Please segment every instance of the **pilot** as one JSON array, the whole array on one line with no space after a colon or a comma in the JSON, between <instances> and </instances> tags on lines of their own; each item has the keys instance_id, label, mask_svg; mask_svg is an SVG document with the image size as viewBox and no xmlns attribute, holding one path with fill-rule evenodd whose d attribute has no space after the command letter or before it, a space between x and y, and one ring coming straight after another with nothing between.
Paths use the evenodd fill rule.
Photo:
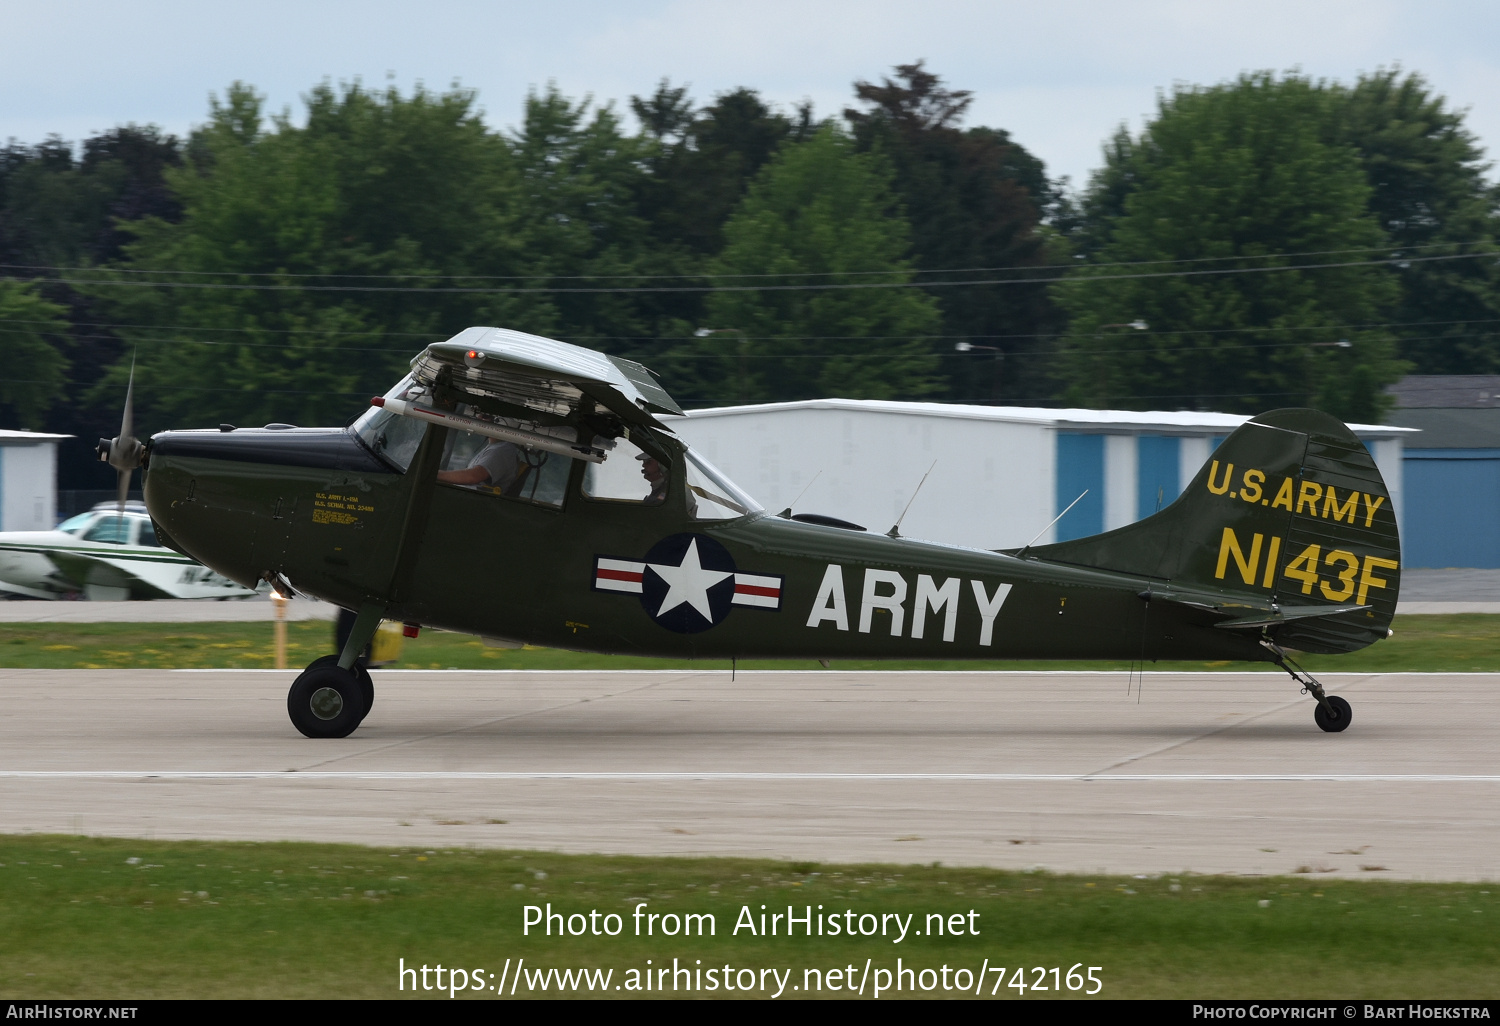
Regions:
<instances>
[{"instance_id":1,"label":"pilot","mask_svg":"<svg viewBox=\"0 0 1500 1026\"><path fill-rule=\"evenodd\" d=\"M491 438L470 460L466 468L438 471L437 478L438 482L472 486L484 486L504 492L519 479L523 465L519 447L511 443Z\"/></svg>"},{"instance_id":2,"label":"pilot","mask_svg":"<svg viewBox=\"0 0 1500 1026\"><path fill-rule=\"evenodd\" d=\"M648 453L642 452L635 457L641 462L641 474L651 486L651 490L643 501L650 503L662 503L665 499L668 486L668 477L667 468L662 465L658 459Z\"/></svg>"}]
</instances>

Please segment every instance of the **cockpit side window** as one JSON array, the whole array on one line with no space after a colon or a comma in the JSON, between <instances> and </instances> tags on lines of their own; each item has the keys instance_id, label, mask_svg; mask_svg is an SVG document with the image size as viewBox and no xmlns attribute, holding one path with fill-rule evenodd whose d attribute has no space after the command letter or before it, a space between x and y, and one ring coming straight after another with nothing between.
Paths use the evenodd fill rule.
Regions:
<instances>
[{"instance_id":1,"label":"cockpit side window","mask_svg":"<svg viewBox=\"0 0 1500 1026\"><path fill-rule=\"evenodd\" d=\"M456 431L450 433L438 477L438 482L556 507L562 506L572 460L565 456L476 433ZM484 418L479 411L460 405L459 414L487 420L499 426L570 440L575 432L565 428L549 428L505 418Z\"/></svg>"},{"instance_id":2,"label":"cockpit side window","mask_svg":"<svg viewBox=\"0 0 1500 1026\"><path fill-rule=\"evenodd\" d=\"M648 504L661 504L671 489L670 466L625 438L619 438L611 444L597 438L594 444L610 450L603 463L592 463L586 468L581 493L588 498Z\"/></svg>"},{"instance_id":3,"label":"cockpit side window","mask_svg":"<svg viewBox=\"0 0 1500 1026\"><path fill-rule=\"evenodd\" d=\"M153 521L144 518L140 523L137 539L137 545L144 546L160 547L162 543L158 540Z\"/></svg>"}]
</instances>

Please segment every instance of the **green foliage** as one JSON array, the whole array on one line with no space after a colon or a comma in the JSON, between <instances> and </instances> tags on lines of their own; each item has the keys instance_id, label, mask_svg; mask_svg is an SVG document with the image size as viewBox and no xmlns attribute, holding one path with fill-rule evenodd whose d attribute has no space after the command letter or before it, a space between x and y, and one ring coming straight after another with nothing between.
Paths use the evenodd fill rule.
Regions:
<instances>
[{"instance_id":1,"label":"green foliage","mask_svg":"<svg viewBox=\"0 0 1500 1026\"><path fill-rule=\"evenodd\" d=\"M1422 76L1388 69L1361 76L1354 86L1328 85L1329 106L1324 137L1356 150L1372 190L1369 208L1385 231L1395 255L1442 256L1494 249L1499 192L1483 178L1488 166L1473 136L1463 126L1463 113L1449 109L1444 98L1433 95ZM1500 335L1493 321L1500 316L1500 280L1494 260L1465 259L1397 264L1388 271L1400 282L1401 296L1392 313L1404 358L1412 362L1415 373L1500 373Z\"/></svg>"},{"instance_id":2,"label":"green foliage","mask_svg":"<svg viewBox=\"0 0 1500 1026\"><path fill-rule=\"evenodd\" d=\"M1381 387L1402 373L1389 331L1359 326L1381 322L1398 297L1398 285L1382 267L1369 265L1261 272L1258 268L1346 262L1384 244L1384 233L1368 211L1371 192L1354 151L1321 139L1327 94L1303 77L1255 74L1210 89L1181 87L1161 100L1157 116L1138 139L1117 135L1085 206L1093 223L1083 239L1093 263L1136 267L1084 266L1054 294L1072 318L1065 371L1069 400L1094 407L1217 409L1251 413L1278 406L1315 405L1347 420L1374 420L1382 411ZM1149 323L1149 333L1139 334L1124 325L1137 319ZM1152 272L1199 270L1198 275L1153 277Z\"/></svg>"},{"instance_id":3,"label":"green foliage","mask_svg":"<svg viewBox=\"0 0 1500 1026\"><path fill-rule=\"evenodd\" d=\"M520 181L506 145L483 128L469 93L372 93L355 84L337 91L322 85L309 95L307 125L298 129L283 115L266 124L254 91L236 84L191 142L189 166L167 176L184 209L180 222L151 217L134 223L127 282L145 271L162 286L82 286L126 324L165 326L120 329L141 355L137 390L144 427L187 426L209 421L339 423L361 408L361 398L386 390L424 340L451 334L454 324L497 323L547 330L554 320L546 302L460 290L478 285L469 275L524 273L524 238L516 211Z\"/></svg>"},{"instance_id":4,"label":"green foliage","mask_svg":"<svg viewBox=\"0 0 1500 1026\"><path fill-rule=\"evenodd\" d=\"M829 396L896 399L930 396L941 388L937 361L924 337L936 332L941 314L934 300L915 289L752 289L712 293L705 314L716 333L696 345L679 347L655 363L692 382L681 399L688 402L785 400ZM892 196L888 167L878 155L857 153L851 140L830 124L805 141L784 148L763 170L725 227L726 246L711 268L721 283L755 285L853 284L911 281L911 266L905 259L909 229Z\"/></svg>"},{"instance_id":5,"label":"green foliage","mask_svg":"<svg viewBox=\"0 0 1500 1026\"><path fill-rule=\"evenodd\" d=\"M1031 267L1056 261L1040 222L1056 213L1060 197L1038 160L1001 130L982 127L962 130L958 127L972 99L968 91L951 91L919 62L896 67L897 80L886 78L881 86L856 82L856 93L869 109L844 111L862 150L880 152L892 163L895 187L911 221L913 260L926 282L996 277L993 272ZM1045 284L949 287L934 291L943 306L944 366L951 380L950 398L961 401L1033 403L1047 399L1054 387L1042 335L1060 328L1060 312L1051 304ZM983 347L964 354L952 351L957 340ZM946 273L955 268L988 270Z\"/></svg>"},{"instance_id":6,"label":"green foliage","mask_svg":"<svg viewBox=\"0 0 1500 1026\"><path fill-rule=\"evenodd\" d=\"M43 416L64 388L68 363L57 343L68 329L65 309L40 297L32 285L0 279L0 364L13 370L0 378L0 427L36 430L41 428Z\"/></svg>"}]
</instances>

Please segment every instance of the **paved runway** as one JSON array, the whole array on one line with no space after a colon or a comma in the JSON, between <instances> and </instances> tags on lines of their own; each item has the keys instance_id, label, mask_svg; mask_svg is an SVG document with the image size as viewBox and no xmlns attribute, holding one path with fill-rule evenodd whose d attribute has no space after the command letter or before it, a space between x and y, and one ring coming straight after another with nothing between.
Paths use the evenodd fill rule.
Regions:
<instances>
[{"instance_id":1,"label":"paved runway","mask_svg":"<svg viewBox=\"0 0 1500 1026\"><path fill-rule=\"evenodd\" d=\"M312 742L295 733L284 712L290 671L0 671L0 832L44 831L166 838L310 839L427 847L467 845L651 854L739 854L822 861L887 860L1094 872L1312 873L1349 877L1496 880L1500 871L1500 674L1330 675L1324 682L1353 703L1354 723L1346 734L1325 735L1312 724L1312 703L1279 673L1146 674L1143 693L1130 692L1124 673L743 673L731 684L728 672L378 672L376 708L354 737Z\"/></svg>"}]
</instances>

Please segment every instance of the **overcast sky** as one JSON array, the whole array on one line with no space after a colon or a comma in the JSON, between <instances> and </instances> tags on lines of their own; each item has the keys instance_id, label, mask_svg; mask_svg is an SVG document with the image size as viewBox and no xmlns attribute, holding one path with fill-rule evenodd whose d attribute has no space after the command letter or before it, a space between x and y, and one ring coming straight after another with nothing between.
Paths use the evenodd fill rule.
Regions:
<instances>
[{"instance_id":1,"label":"overcast sky","mask_svg":"<svg viewBox=\"0 0 1500 1026\"><path fill-rule=\"evenodd\" d=\"M254 4L160 0L0 0L0 138L34 143L53 133L74 140L125 122L154 123L179 134L205 119L209 94L242 79L299 117L302 93L323 79L383 85L390 74L404 92L418 81L442 90L456 81L476 91L491 125L514 125L527 90L554 82L567 95L625 102L631 94L648 94L663 75L690 86L700 102L725 89L749 85L777 104L811 99L819 116L836 113L850 102L852 81L877 79L897 64L922 59L951 86L975 93L969 123L1002 127L1046 162L1050 176L1069 175L1079 185L1099 162L1100 142L1123 122L1137 130L1161 91L1179 83L1215 83L1249 70L1298 68L1310 75L1345 80L1392 63L1423 74L1456 107L1469 109L1468 125L1489 151L1500 138L1500 4L1482 0L988 0L760 0L733 3L708 0L553 0L546 2L263 0Z\"/></svg>"}]
</instances>

